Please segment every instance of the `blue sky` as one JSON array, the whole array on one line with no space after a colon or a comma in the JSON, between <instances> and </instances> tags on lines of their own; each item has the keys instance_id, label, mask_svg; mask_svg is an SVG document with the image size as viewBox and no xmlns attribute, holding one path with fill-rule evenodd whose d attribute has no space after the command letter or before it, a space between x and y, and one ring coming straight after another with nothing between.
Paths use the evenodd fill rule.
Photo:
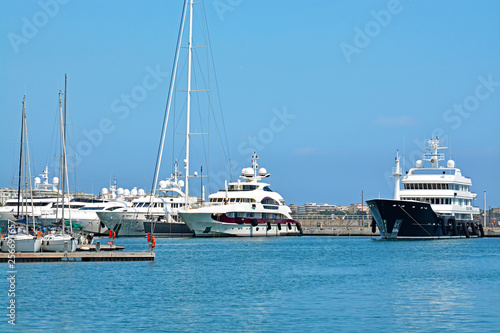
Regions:
<instances>
[{"instance_id":1,"label":"blue sky","mask_svg":"<svg viewBox=\"0 0 500 333\"><path fill-rule=\"evenodd\" d=\"M483 191L487 191L488 205L500 207L500 19L500 1L289 1L209 0L204 3L210 33L230 154L236 170L249 165L252 149L257 147L261 165L271 173L269 183L290 203L301 204L307 202L346 204L361 202L361 190L366 198L393 196L393 187L389 175L397 148L404 154L406 171L421 156L423 143L437 134L448 147L447 158L452 157L465 176L472 178L474 191L478 194L477 206L483 207ZM0 4L0 78L1 140L0 187L13 187L12 180L16 173L22 97L26 94L33 169L37 175L49 163L52 176L56 176L57 94L64 84L64 73L69 77L68 101L72 119L73 145L80 158L74 176L77 190L96 193L116 174L119 187L149 189L151 185L183 1L102 1L50 0L32 1L2 0ZM225 168L218 153L211 160L211 173L222 175ZM172 171L172 154L166 153L161 173L163 179ZM137 97L127 106L121 96L133 94Z\"/></svg>"}]
</instances>

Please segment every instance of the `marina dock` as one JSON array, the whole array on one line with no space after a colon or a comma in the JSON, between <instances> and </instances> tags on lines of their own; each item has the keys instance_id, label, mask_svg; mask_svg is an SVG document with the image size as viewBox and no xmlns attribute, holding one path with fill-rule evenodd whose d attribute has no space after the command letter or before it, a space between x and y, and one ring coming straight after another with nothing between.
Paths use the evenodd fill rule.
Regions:
<instances>
[{"instance_id":1,"label":"marina dock","mask_svg":"<svg viewBox=\"0 0 500 333\"><path fill-rule=\"evenodd\" d=\"M76 252L55 252L33 253L16 253L14 259L8 256L13 256L6 253L0 253L0 263L4 263L11 262L8 260L14 260L15 263L26 262L89 262L112 261L155 261L155 252L115 252L111 251L105 252L84 252L78 251Z\"/></svg>"},{"instance_id":2,"label":"marina dock","mask_svg":"<svg viewBox=\"0 0 500 333\"><path fill-rule=\"evenodd\" d=\"M101 252L102 251L114 251L121 250L125 249L125 246L119 245L113 245L115 244L109 245L101 244L99 247ZM92 244L90 245L78 245L77 247L77 251L91 251L95 252L97 250L97 246L96 244Z\"/></svg>"}]
</instances>

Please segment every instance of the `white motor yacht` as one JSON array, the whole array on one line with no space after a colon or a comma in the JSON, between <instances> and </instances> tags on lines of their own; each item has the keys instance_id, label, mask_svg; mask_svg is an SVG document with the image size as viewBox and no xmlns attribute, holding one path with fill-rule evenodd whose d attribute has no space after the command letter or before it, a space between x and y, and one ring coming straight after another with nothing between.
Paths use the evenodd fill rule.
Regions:
<instances>
[{"instance_id":1,"label":"white motor yacht","mask_svg":"<svg viewBox=\"0 0 500 333\"><path fill-rule=\"evenodd\" d=\"M269 236L302 235L301 225L291 217L291 211L280 194L271 190L268 183L261 182L261 180L270 176L264 168L258 169L257 156L255 152L252 158L252 167L242 169L241 177L245 181L230 182L226 188L210 195L208 204L199 206L191 205L179 210L179 214L189 228L193 231L195 236L200 237L227 236Z\"/></svg>"}]
</instances>

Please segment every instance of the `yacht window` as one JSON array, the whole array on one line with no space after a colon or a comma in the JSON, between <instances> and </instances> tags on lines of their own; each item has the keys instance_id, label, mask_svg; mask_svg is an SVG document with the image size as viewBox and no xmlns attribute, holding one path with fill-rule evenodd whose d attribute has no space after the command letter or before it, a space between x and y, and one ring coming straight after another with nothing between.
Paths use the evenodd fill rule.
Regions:
<instances>
[{"instance_id":1,"label":"yacht window","mask_svg":"<svg viewBox=\"0 0 500 333\"><path fill-rule=\"evenodd\" d=\"M267 186L263 188L264 191L273 192L268 186Z\"/></svg>"},{"instance_id":2,"label":"yacht window","mask_svg":"<svg viewBox=\"0 0 500 333\"><path fill-rule=\"evenodd\" d=\"M262 200L262 204L278 205L279 205L279 203L273 199L269 198L268 198L264 200Z\"/></svg>"}]
</instances>

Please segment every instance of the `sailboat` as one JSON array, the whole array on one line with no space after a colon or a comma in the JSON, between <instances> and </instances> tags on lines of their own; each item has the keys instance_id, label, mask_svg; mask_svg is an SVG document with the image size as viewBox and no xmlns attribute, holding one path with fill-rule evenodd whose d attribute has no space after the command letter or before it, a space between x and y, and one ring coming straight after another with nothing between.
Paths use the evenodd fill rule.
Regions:
<instances>
[{"instance_id":1,"label":"sailboat","mask_svg":"<svg viewBox=\"0 0 500 333\"><path fill-rule=\"evenodd\" d=\"M66 114L67 80L67 74L65 78L64 105L64 113L63 110L61 100L61 92L59 92L59 105L60 125L61 155L60 159L61 193L60 197L62 202L61 207L61 216L59 229L52 231L43 237L42 242L42 251L49 252L61 252L65 251L72 252L76 251L79 239L72 234L72 223L69 215L69 233L66 232L65 227L66 222L65 215L65 199L69 199L65 195L65 191L69 192L67 166L66 143Z\"/></svg>"},{"instance_id":2,"label":"sailboat","mask_svg":"<svg viewBox=\"0 0 500 333\"><path fill-rule=\"evenodd\" d=\"M196 48L203 48L203 46L193 46L193 10L194 0L184 1L173 67L164 119L151 192L154 200L162 200L162 211L155 211L153 203L149 204L144 225L144 232L153 234L157 236L193 236L192 232L179 215L180 210L200 204L204 199L204 188L202 183L200 197L190 195L190 178L203 179L203 166L200 173L194 172L190 175L190 155L191 135L204 135L208 133L195 133L191 132L192 121L191 116L193 105L198 106L205 103L199 103L192 95L199 92L209 92L209 79L200 83L203 87L198 86L193 64L198 59L192 50ZM173 105L173 94L175 90L180 50L185 47L181 47L184 28L188 17L187 68L187 90L181 90L186 94L186 99L182 102L186 109L186 123L185 142L184 175L178 171L177 159L174 164L174 172L170 179L159 181L159 175L167 127L170 115L170 109L176 109ZM207 106L213 107L210 97L208 97ZM157 197L156 193L163 193ZM184 181L179 178L185 177ZM205 78L202 73L201 77Z\"/></svg>"},{"instance_id":3,"label":"sailboat","mask_svg":"<svg viewBox=\"0 0 500 333\"><path fill-rule=\"evenodd\" d=\"M31 170L29 164L29 155L25 101L25 96L22 103L21 145L20 153L18 191L17 208L19 220L15 221L8 221L8 225L7 234L1 239L1 248L2 252L39 252L41 245L41 239L42 233L34 234L35 230L35 225L34 216L31 217L32 225L30 233L29 221L30 219L27 208L30 198L33 205L31 182ZM21 181L24 184L21 186Z\"/></svg>"}]
</instances>

